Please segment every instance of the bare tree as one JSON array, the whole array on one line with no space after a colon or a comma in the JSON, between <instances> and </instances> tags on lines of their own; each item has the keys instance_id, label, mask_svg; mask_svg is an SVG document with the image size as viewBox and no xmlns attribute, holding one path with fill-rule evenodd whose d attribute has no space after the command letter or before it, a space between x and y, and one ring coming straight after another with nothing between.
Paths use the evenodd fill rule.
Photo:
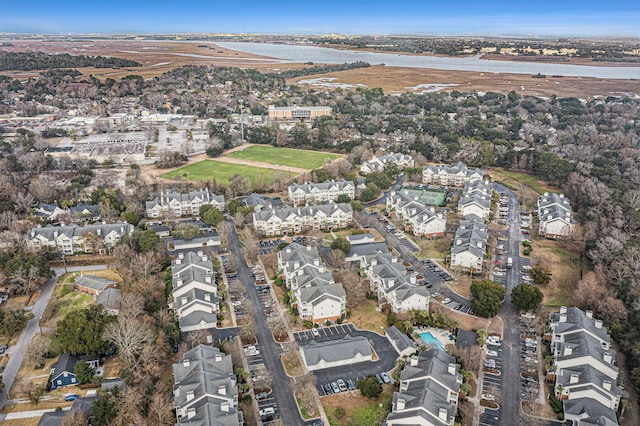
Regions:
<instances>
[{"instance_id":1,"label":"bare tree","mask_svg":"<svg viewBox=\"0 0 640 426\"><path fill-rule=\"evenodd\" d=\"M232 226L229 222L225 221L221 221L216 227L220 236L222 245L228 245L232 231Z\"/></svg>"},{"instance_id":2,"label":"bare tree","mask_svg":"<svg viewBox=\"0 0 640 426\"><path fill-rule=\"evenodd\" d=\"M82 410L70 410L67 414L63 419L61 425L64 426L85 426L89 425L89 419L88 414Z\"/></svg>"},{"instance_id":3,"label":"bare tree","mask_svg":"<svg viewBox=\"0 0 640 426\"><path fill-rule=\"evenodd\" d=\"M29 344L27 350L25 354L25 361L30 365L36 367L40 367L44 366L45 362L45 356L48 352L50 348L51 340L49 336L41 334L36 334Z\"/></svg>"},{"instance_id":4,"label":"bare tree","mask_svg":"<svg viewBox=\"0 0 640 426\"><path fill-rule=\"evenodd\" d=\"M345 290L347 297L347 305L351 307L356 306L360 301L364 300L369 290L369 286L366 280L353 272L346 270L338 270L334 275L337 282L341 282Z\"/></svg>"},{"instance_id":5,"label":"bare tree","mask_svg":"<svg viewBox=\"0 0 640 426\"><path fill-rule=\"evenodd\" d=\"M329 261L332 266L336 268L344 268L345 264L344 260L345 258L345 254L342 250L338 249L332 249L329 253Z\"/></svg>"},{"instance_id":6,"label":"bare tree","mask_svg":"<svg viewBox=\"0 0 640 426\"><path fill-rule=\"evenodd\" d=\"M103 337L114 344L118 349L119 356L122 360L125 369L133 370L137 367L138 356L144 347L146 343L153 339L153 333L147 324L141 321L137 318L126 315L119 315L117 320L107 324L103 333Z\"/></svg>"},{"instance_id":7,"label":"bare tree","mask_svg":"<svg viewBox=\"0 0 640 426\"><path fill-rule=\"evenodd\" d=\"M147 416L147 420L149 424L162 425L172 424L175 420L172 411L172 401L168 398L167 394L163 389L159 388L154 392L148 407Z\"/></svg>"}]
</instances>

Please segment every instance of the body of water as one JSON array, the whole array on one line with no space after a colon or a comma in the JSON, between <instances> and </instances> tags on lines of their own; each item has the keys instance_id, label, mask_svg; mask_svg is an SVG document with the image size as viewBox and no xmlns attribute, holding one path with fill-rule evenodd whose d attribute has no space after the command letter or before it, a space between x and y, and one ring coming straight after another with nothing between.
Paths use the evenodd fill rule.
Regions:
<instances>
[{"instance_id":1,"label":"body of water","mask_svg":"<svg viewBox=\"0 0 640 426\"><path fill-rule=\"evenodd\" d=\"M462 57L448 57L420 56L389 53L369 52L337 49L315 46L238 42L220 42L215 44L225 48L247 53L267 56L278 59L283 63L302 63L309 62L331 64L351 63L357 61L363 61L375 65L384 64L388 66L481 72L489 73L542 74L549 76L556 75L579 77L591 77L607 79L640 79L640 67L590 66L563 64L556 64L520 61L499 61L482 59L478 56Z\"/></svg>"}]
</instances>

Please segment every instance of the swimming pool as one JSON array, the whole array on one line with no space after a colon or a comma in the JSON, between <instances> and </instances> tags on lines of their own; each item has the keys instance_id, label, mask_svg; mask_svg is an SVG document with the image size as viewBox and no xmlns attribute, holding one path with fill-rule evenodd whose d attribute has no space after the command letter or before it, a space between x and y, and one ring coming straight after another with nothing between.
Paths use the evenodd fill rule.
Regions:
<instances>
[{"instance_id":1,"label":"swimming pool","mask_svg":"<svg viewBox=\"0 0 640 426\"><path fill-rule=\"evenodd\" d=\"M419 333L419 334L427 346L435 346L439 349L443 351L444 351L444 348L438 339L437 339L429 332L421 332L423 333Z\"/></svg>"}]
</instances>

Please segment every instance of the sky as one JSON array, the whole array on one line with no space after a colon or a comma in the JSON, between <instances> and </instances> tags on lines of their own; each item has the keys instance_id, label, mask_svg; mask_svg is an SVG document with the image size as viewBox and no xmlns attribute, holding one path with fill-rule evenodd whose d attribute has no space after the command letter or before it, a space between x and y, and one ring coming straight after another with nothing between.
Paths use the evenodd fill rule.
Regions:
<instances>
[{"instance_id":1,"label":"sky","mask_svg":"<svg viewBox=\"0 0 640 426\"><path fill-rule=\"evenodd\" d=\"M198 32L221 33L325 34L331 33L384 35L397 34L454 35L594 36L627 36L640 37L640 0L527 0L440 0L388 1L312 0L285 1L281 0L174 0L170 1L110 0L104 1L82 0L1 0L0 5L0 32L53 34L122 33L181 33Z\"/></svg>"}]
</instances>

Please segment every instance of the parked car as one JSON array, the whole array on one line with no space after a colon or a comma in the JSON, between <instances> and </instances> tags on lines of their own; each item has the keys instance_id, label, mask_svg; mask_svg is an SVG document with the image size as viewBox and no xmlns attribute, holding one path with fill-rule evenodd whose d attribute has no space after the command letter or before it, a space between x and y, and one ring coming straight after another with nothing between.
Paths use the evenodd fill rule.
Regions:
<instances>
[{"instance_id":1,"label":"parked car","mask_svg":"<svg viewBox=\"0 0 640 426\"><path fill-rule=\"evenodd\" d=\"M261 392L257 394L256 393L255 399L258 401L268 398L268 393L266 392Z\"/></svg>"},{"instance_id":2,"label":"parked car","mask_svg":"<svg viewBox=\"0 0 640 426\"><path fill-rule=\"evenodd\" d=\"M376 377L379 383L380 384L384 384L384 380L382 378L380 374L376 374Z\"/></svg>"},{"instance_id":3,"label":"parked car","mask_svg":"<svg viewBox=\"0 0 640 426\"><path fill-rule=\"evenodd\" d=\"M484 399L488 401L494 401L495 399L494 395L489 393L482 393L482 399Z\"/></svg>"},{"instance_id":4,"label":"parked car","mask_svg":"<svg viewBox=\"0 0 640 426\"><path fill-rule=\"evenodd\" d=\"M488 355L486 356L497 357L498 355L497 351L491 350L487 350L486 354Z\"/></svg>"},{"instance_id":5,"label":"parked car","mask_svg":"<svg viewBox=\"0 0 640 426\"><path fill-rule=\"evenodd\" d=\"M259 410L259 415L262 416L271 415L275 414L275 409L272 407L267 407Z\"/></svg>"},{"instance_id":6,"label":"parked car","mask_svg":"<svg viewBox=\"0 0 640 426\"><path fill-rule=\"evenodd\" d=\"M331 387L333 391L333 393L340 393L341 391L337 383L338 382L332 382L331 385Z\"/></svg>"},{"instance_id":7,"label":"parked car","mask_svg":"<svg viewBox=\"0 0 640 426\"><path fill-rule=\"evenodd\" d=\"M356 389L356 386L353 380L349 379L347 380L347 384L348 390L350 390L351 391Z\"/></svg>"},{"instance_id":8,"label":"parked car","mask_svg":"<svg viewBox=\"0 0 640 426\"><path fill-rule=\"evenodd\" d=\"M390 379L386 373L384 372L380 374L385 384L386 383L390 383Z\"/></svg>"},{"instance_id":9,"label":"parked car","mask_svg":"<svg viewBox=\"0 0 640 426\"><path fill-rule=\"evenodd\" d=\"M311 330L313 337L320 337L320 334L317 328L312 328Z\"/></svg>"},{"instance_id":10,"label":"parked car","mask_svg":"<svg viewBox=\"0 0 640 426\"><path fill-rule=\"evenodd\" d=\"M331 384L325 384L324 387L326 394L329 395L333 394L333 390Z\"/></svg>"},{"instance_id":11,"label":"parked car","mask_svg":"<svg viewBox=\"0 0 640 426\"><path fill-rule=\"evenodd\" d=\"M338 379L336 383L337 383L339 388L341 392L345 392L348 390L346 382L342 379Z\"/></svg>"},{"instance_id":12,"label":"parked car","mask_svg":"<svg viewBox=\"0 0 640 426\"><path fill-rule=\"evenodd\" d=\"M443 304L447 304L451 302L451 299L449 298L444 298L442 301Z\"/></svg>"},{"instance_id":13,"label":"parked car","mask_svg":"<svg viewBox=\"0 0 640 426\"><path fill-rule=\"evenodd\" d=\"M80 395L78 394L71 394L66 396L65 397L65 401L73 401L80 398Z\"/></svg>"},{"instance_id":14,"label":"parked car","mask_svg":"<svg viewBox=\"0 0 640 426\"><path fill-rule=\"evenodd\" d=\"M495 368L496 364L494 359L489 359L485 361L484 366L488 368Z\"/></svg>"}]
</instances>

